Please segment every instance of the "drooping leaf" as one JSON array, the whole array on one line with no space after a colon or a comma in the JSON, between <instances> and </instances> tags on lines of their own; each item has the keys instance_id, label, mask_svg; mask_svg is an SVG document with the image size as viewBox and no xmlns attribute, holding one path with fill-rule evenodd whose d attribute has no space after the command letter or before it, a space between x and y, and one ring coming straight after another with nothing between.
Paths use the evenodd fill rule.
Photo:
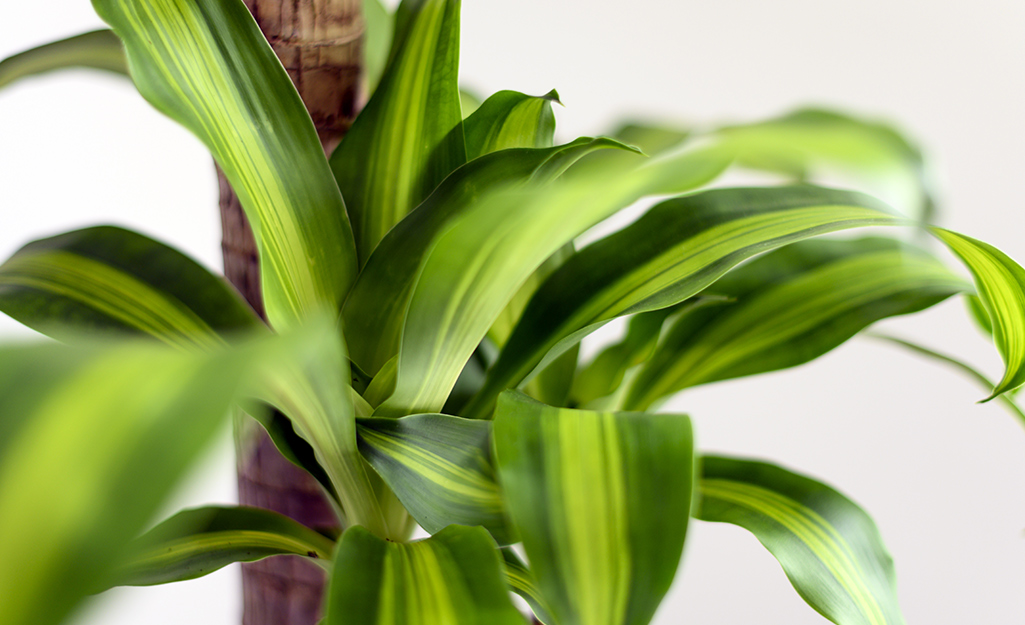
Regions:
<instances>
[{"instance_id":1,"label":"drooping leaf","mask_svg":"<svg viewBox=\"0 0 1025 625\"><path fill-rule=\"evenodd\" d=\"M114 565L126 554L127 543L138 534L189 465L223 425L230 403L253 385L258 371L305 349L304 342L276 338L269 343L239 344L231 351L181 351L150 342L108 342L105 346L73 347L55 344L0 349L0 522L0 586L3 590L3 623L11 625L48 625L60 622L86 593L98 592L111 583Z\"/></svg>"},{"instance_id":2,"label":"drooping leaf","mask_svg":"<svg viewBox=\"0 0 1025 625\"><path fill-rule=\"evenodd\" d=\"M384 479L420 526L432 534L450 525L484 526L501 545L516 542L505 521L501 496L495 478L490 456L491 423L439 414L424 414L395 419L379 418L358 420L358 433L361 453Z\"/></svg>"},{"instance_id":3,"label":"drooping leaf","mask_svg":"<svg viewBox=\"0 0 1025 625\"><path fill-rule=\"evenodd\" d=\"M975 381L988 391L995 386L988 377L966 363L951 356L946 355L916 343L896 337L878 334L870 334L869 336L901 346L921 355L953 367ZM995 398L1003 405L1025 426L1025 414L1013 399L1011 393L1004 393Z\"/></svg>"},{"instance_id":4,"label":"drooping leaf","mask_svg":"<svg viewBox=\"0 0 1025 625\"><path fill-rule=\"evenodd\" d=\"M687 416L637 413L605 413L555 408L541 404L513 390L500 397L494 424L496 467L511 519L519 533L545 603L556 622L565 625L642 625L648 622L671 583L681 557L695 476L690 422Z\"/></svg>"},{"instance_id":5,"label":"drooping leaf","mask_svg":"<svg viewBox=\"0 0 1025 625\"><path fill-rule=\"evenodd\" d=\"M847 241L804 241L771 253L731 273L710 288L734 299L735 303L722 308L699 310L678 319L633 381L623 405L629 409L646 409L663 397L695 385L786 368L807 362L833 349L875 321L888 317L916 312L972 287L927 252L891 239L869 238Z\"/></svg>"},{"instance_id":6,"label":"drooping leaf","mask_svg":"<svg viewBox=\"0 0 1025 625\"><path fill-rule=\"evenodd\" d=\"M930 231L946 244L966 265L974 277L979 296L991 322L993 338L997 348L1005 364L1005 373L990 395L982 401L988 401L1025 383L1025 269L997 248L984 242L944 229L931 227Z\"/></svg>"},{"instance_id":7,"label":"drooping leaf","mask_svg":"<svg viewBox=\"0 0 1025 625\"><path fill-rule=\"evenodd\" d=\"M279 329L320 311L336 312L353 281L357 270L354 244L345 208L312 123L295 88L244 4L235 0L208 0L200 3L177 0L93 0L94 8L124 41L133 79L141 94L157 108L189 129L210 149L239 198L252 227L259 250L264 303L270 323Z\"/></svg>"},{"instance_id":8,"label":"drooping leaf","mask_svg":"<svg viewBox=\"0 0 1025 625\"><path fill-rule=\"evenodd\" d=\"M345 197L362 265L389 229L431 193L446 176L466 161L457 78L459 51L459 0L406 0L398 9L394 42L387 68L374 94L329 160L342 194Z\"/></svg>"},{"instance_id":9,"label":"drooping leaf","mask_svg":"<svg viewBox=\"0 0 1025 625\"><path fill-rule=\"evenodd\" d=\"M740 262L759 253L823 233L858 227L903 223L882 204L862 194L807 186L714 190L664 201L630 226L583 249L553 273L536 292L477 397L467 409L466 416L487 417L499 392L516 386L589 333L618 316L672 306L695 295Z\"/></svg>"},{"instance_id":10,"label":"drooping leaf","mask_svg":"<svg viewBox=\"0 0 1025 625\"><path fill-rule=\"evenodd\" d=\"M533 574L528 567L511 548L506 547L500 550L504 561L507 583L512 590L527 602L537 620L546 625L555 623L545 606L545 603Z\"/></svg>"},{"instance_id":11,"label":"drooping leaf","mask_svg":"<svg viewBox=\"0 0 1025 625\"><path fill-rule=\"evenodd\" d=\"M888 124L860 119L834 111L819 109L801 109L774 119L748 124L723 127L713 134L737 152L738 165L785 174L804 181L824 173L854 176L861 182L878 182L882 179L894 179L905 187L915 203L909 216L928 223L934 211L931 186L928 181L921 152L903 135Z\"/></svg>"},{"instance_id":12,"label":"drooping leaf","mask_svg":"<svg viewBox=\"0 0 1025 625\"><path fill-rule=\"evenodd\" d=\"M326 537L281 514L260 508L240 507L204 507L182 511L162 522L132 543L130 557L119 568L116 578L118 585L144 586L194 579L206 575L235 562L250 562L277 555L299 555L327 567L334 550L334 543Z\"/></svg>"},{"instance_id":13,"label":"drooping leaf","mask_svg":"<svg viewBox=\"0 0 1025 625\"><path fill-rule=\"evenodd\" d=\"M366 93L373 94L385 70L391 45L394 26L394 17L388 9L380 0L363 0L363 13L366 26L364 36L363 59L363 77Z\"/></svg>"},{"instance_id":14,"label":"drooping leaf","mask_svg":"<svg viewBox=\"0 0 1025 625\"><path fill-rule=\"evenodd\" d=\"M482 103L464 122L467 161L489 153L509 148L547 148L553 145L555 121L551 106L553 102L558 103L558 93L553 90L541 97L529 96L518 92L505 90L495 93Z\"/></svg>"},{"instance_id":15,"label":"drooping leaf","mask_svg":"<svg viewBox=\"0 0 1025 625\"><path fill-rule=\"evenodd\" d=\"M484 529L452 525L429 539L408 543L395 543L381 540L357 525L343 533L336 555L327 596L325 625L438 625L523 625L523 618L511 603L503 576L500 554Z\"/></svg>"},{"instance_id":16,"label":"drooping leaf","mask_svg":"<svg viewBox=\"0 0 1025 625\"><path fill-rule=\"evenodd\" d=\"M142 235L116 227L104 226L80 230L28 243L0 266L0 311L34 329L58 338L81 338L88 331L124 332L149 335L173 346L211 348L224 343L226 336L256 330L262 325L252 310L226 282L176 250Z\"/></svg>"},{"instance_id":17,"label":"drooping leaf","mask_svg":"<svg viewBox=\"0 0 1025 625\"><path fill-rule=\"evenodd\" d=\"M128 70L120 40L109 30L104 29L86 33L50 43L16 54L0 61L0 89L20 79L62 69L79 68L97 69L127 76Z\"/></svg>"},{"instance_id":18,"label":"drooping leaf","mask_svg":"<svg viewBox=\"0 0 1025 625\"><path fill-rule=\"evenodd\" d=\"M731 523L751 531L780 563L794 587L809 605L828 619L840 625L900 625L905 622L898 606L892 560L885 548L875 525L866 513L840 493L821 483L770 464L724 457L704 456L701 461L700 502L695 517L706 521Z\"/></svg>"},{"instance_id":19,"label":"drooping leaf","mask_svg":"<svg viewBox=\"0 0 1025 625\"><path fill-rule=\"evenodd\" d=\"M486 195L437 238L423 264L406 312L398 361L395 393L377 411L385 417L437 411L442 407L464 365L506 305L520 287L546 259L592 225L646 194L674 193L701 185L718 175L729 162L729 155L712 148L656 159L642 167L591 180L579 179L541 187L499 188Z\"/></svg>"},{"instance_id":20,"label":"drooping leaf","mask_svg":"<svg viewBox=\"0 0 1025 625\"><path fill-rule=\"evenodd\" d=\"M637 147L645 156L656 156L681 145L691 132L674 124L654 124L644 121L623 122L609 136L628 145ZM567 173L567 177L602 175L603 172L613 172L622 167L635 166L638 161L637 154L608 152L589 155Z\"/></svg>"},{"instance_id":21,"label":"drooping leaf","mask_svg":"<svg viewBox=\"0 0 1025 625\"><path fill-rule=\"evenodd\" d=\"M433 241L451 220L472 209L487 190L496 186L549 181L577 159L594 150L620 146L611 140L581 138L569 144L547 149L518 149L489 154L459 168L419 206L388 233L368 260L343 308L343 319L350 342L351 357L367 373L375 376L384 364L398 353L403 322L410 295L417 282L419 268Z\"/></svg>"},{"instance_id":22,"label":"drooping leaf","mask_svg":"<svg viewBox=\"0 0 1025 625\"><path fill-rule=\"evenodd\" d=\"M263 406L259 406L249 414L262 426L280 454L294 465L310 473L325 490L330 495L337 501L338 497L330 478L319 463L313 447L301 436L297 433L293 424L288 418L278 410Z\"/></svg>"}]
</instances>

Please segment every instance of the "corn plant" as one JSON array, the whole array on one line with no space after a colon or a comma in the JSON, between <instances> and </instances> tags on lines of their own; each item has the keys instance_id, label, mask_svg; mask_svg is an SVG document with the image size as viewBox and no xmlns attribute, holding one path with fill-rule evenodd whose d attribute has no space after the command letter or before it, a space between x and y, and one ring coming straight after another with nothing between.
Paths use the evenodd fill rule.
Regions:
<instances>
[{"instance_id":1,"label":"corn plant","mask_svg":"<svg viewBox=\"0 0 1025 625\"><path fill-rule=\"evenodd\" d=\"M762 461L698 453L688 416L655 412L669 397L699 385L793 367L817 358L881 319L920 311L953 296L963 295L1005 362L1005 373L987 395L1018 411L1007 394L1025 382L1025 270L985 242L932 225L932 200L915 146L889 127L825 110L804 110L772 120L693 133L639 123L556 146L552 108L557 92L535 97L504 90L478 103L458 89L459 0L405 0L392 18L376 4L367 43L380 52L369 101L329 158L287 73L241 0L93 0L97 12L112 27L13 56L0 64L0 85L53 68L87 66L129 75L144 98L204 142L241 202L258 246L265 319L219 276L159 241L113 226L92 227L30 242L0 266L0 311L62 343L2 348L0 378L0 624L61 623L85 595L118 585L150 585L197 578L232 563L286 556L306 559L327 575L324 624L525 623L511 596L518 593L536 620L551 625L629 625L649 623L677 572L690 519L741 525L765 544L809 606L839 625L902 624L891 559L871 518L842 493L813 478ZM318 532L274 511L242 506L187 509L143 531L168 491L229 412L259 423L284 457L317 480L341 528ZM812 185L823 163L857 177L883 167L918 187L918 208L906 215L863 193ZM774 172L794 179L780 187L710 188L722 173L736 167ZM623 209L651 196L659 200L634 222L592 243L580 244L582 233ZM587 360L578 352L582 338L618 318L627 318L626 333ZM963 262L969 281L904 234L933 236ZM879 225L895 234L854 238L822 236ZM411 541L416 524L431 536Z\"/></svg>"}]
</instances>

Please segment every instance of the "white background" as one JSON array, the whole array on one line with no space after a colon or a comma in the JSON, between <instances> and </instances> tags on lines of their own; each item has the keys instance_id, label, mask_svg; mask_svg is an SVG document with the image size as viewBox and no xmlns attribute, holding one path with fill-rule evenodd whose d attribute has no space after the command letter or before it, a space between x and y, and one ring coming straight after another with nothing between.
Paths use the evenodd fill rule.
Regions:
<instances>
[{"instance_id":1,"label":"white background","mask_svg":"<svg viewBox=\"0 0 1025 625\"><path fill-rule=\"evenodd\" d=\"M996 245L1024 261L1022 184L1025 161L1025 7L1020 1L814 0L687 2L655 0L568 2L466 0L463 7L462 80L483 95L505 87L539 95L556 86L567 108L559 112L561 140L610 130L613 122L629 112L694 123L753 120L808 103L837 106L897 123L924 145L942 189L943 224ZM811 366L695 390L674 401L671 408L694 415L701 449L771 459L826 480L858 501L874 516L897 563L900 596L909 624L1020 623L1025 615L1025 430L996 404L976 405L984 392L950 370L864 339L852 342ZM198 141L151 110L124 80L83 70L30 80L0 92L0 256L6 257L28 239L98 222L123 224L170 242L214 269L220 266L216 189L211 161ZM695 523L677 582L657 616L656 623L812 625L826 621L803 604L773 559L743 529ZM160 589L119 589L93 601L78 623L237 623L240 609L238 571L234 566L207 578ZM0 56L100 26L86 0L5 1ZM956 300L927 313L885 324L885 328L962 357L996 377L999 358L971 326ZM170 507L234 500L231 447L228 434ZM30 337L8 319L0 319L2 337Z\"/></svg>"}]
</instances>

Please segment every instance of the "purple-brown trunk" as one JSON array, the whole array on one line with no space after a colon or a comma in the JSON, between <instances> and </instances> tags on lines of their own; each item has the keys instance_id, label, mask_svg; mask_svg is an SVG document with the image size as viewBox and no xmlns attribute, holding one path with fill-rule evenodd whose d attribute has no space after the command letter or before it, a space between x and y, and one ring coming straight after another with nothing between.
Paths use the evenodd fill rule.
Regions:
<instances>
[{"instance_id":1,"label":"purple-brown trunk","mask_svg":"<svg viewBox=\"0 0 1025 625\"><path fill-rule=\"evenodd\" d=\"M244 0L291 77L311 115L326 151L335 148L357 111L362 62L362 39L364 28L360 0ZM336 528L336 519L316 481L282 457L259 426L250 420L237 429L239 503L272 509L318 530ZM243 625L315 625L321 614L324 576L320 569L297 557L278 557L242 566L244 603ZM223 237L222 242L225 275L262 316L263 312L258 261L254 239L236 195L218 170Z\"/></svg>"}]
</instances>

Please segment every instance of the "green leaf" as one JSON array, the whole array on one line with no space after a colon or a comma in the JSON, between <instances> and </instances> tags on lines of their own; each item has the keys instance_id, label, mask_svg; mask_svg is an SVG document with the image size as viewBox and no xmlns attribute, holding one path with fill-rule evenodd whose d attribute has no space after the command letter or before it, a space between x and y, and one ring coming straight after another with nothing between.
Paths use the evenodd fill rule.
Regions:
<instances>
[{"instance_id":1,"label":"green leaf","mask_svg":"<svg viewBox=\"0 0 1025 625\"><path fill-rule=\"evenodd\" d=\"M1005 372L1001 380L984 402L994 398L1025 383L1025 270L1012 259L995 247L984 242L944 229L932 228L929 230L947 245L971 271L981 300L991 320L993 339L1005 364Z\"/></svg>"},{"instance_id":2,"label":"green leaf","mask_svg":"<svg viewBox=\"0 0 1025 625\"><path fill-rule=\"evenodd\" d=\"M343 308L342 317L350 343L351 357L367 374L376 375L383 365L398 353L402 328L410 296L417 282L420 266L432 243L452 220L476 206L481 194L496 186L550 181L577 159L595 150L619 146L616 141L582 138L571 143L549 149L515 149L488 154L457 169L419 206L388 233L368 260Z\"/></svg>"},{"instance_id":3,"label":"green leaf","mask_svg":"<svg viewBox=\"0 0 1025 625\"><path fill-rule=\"evenodd\" d=\"M459 51L459 0L406 0L399 9L392 52L387 68L376 91L329 160L342 194L346 200L362 265L389 229L431 193L446 176L466 161L457 78Z\"/></svg>"},{"instance_id":4,"label":"green leaf","mask_svg":"<svg viewBox=\"0 0 1025 625\"><path fill-rule=\"evenodd\" d=\"M540 187L498 188L484 196L437 238L422 267L406 311L398 362L395 392L377 411L384 417L439 411L465 364L516 291L547 258L591 226L647 194L673 193L699 186L718 175L729 162L729 155L710 147L651 161L644 166L595 179L579 179Z\"/></svg>"},{"instance_id":5,"label":"green leaf","mask_svg":"<svg viewBox=\"0 0 1025 625\"><path fill-rule=\"evenodd\" d=\"M928 223L934 211L931 188L928 182L921 152L905 137L889 125L860 119L838 112L819 109L801 109L777 118L751 124L724 127L712 134L736 151L738 165L788 175L803 181L827 172L856 176L860 184L896 180L913 197L914 211L911 216Z\"/></svg>"},{"instance_id":6,"label":"green leaf","mask_svg":"<svg viewBox=\"0 0 1025 625\"><path fill-rule=\"evenodd\" d=\"M628 145L635 146L645 155L656 156L682 144L691 133L687 130L670 124L653 124L643 121L623 122L613 133L609 136ZM590 155L566 173L568 177L601 175L605 172L613 172L622 167L636 166L638 159L637 154L607 152Z\"/></svg>"},{"instance_id":7,"label":"green leaf","mask_svg":"<svg viewBox=\"0 0 1025 625\"><path fill-rule=\"evenodd\" d=\"M132 555L119 569L117 580L119 585L143 586L195 579L206 575L235 562L251 562L275 555L296 555L306 557L326 568L334 550L334 543L326 537L281 514L260 508L238 507L204 507L179 512L147 532L132 544Z\"/></svg>"},{"instance_id":8,"label":"green leaf","mask_svg":"<svg viewBox=\"0 0 1025 625\"><path fill-rule=\"evenodd\" d=\"M487 416L498 393L519 384L581 338L617 316L667 307L692 297L742 261L761 253L811 236L856 227L903 223L879 202L862 194L807 186L769 188L723 189L668 200L651 209L631 226L585 248L555 271L534 295L483 387L464 414L479 418Z\"/></svg>"},{"instance_id":9,"label":"green leaf","mask_svg":"<svg viewBox=\"0 0 1025 625\"><path fill-rule=\"evenodd\" d=\"M58 338L81 338L87 332L124 332L148 335L178 347L215 348L232 335L261 328L262 324L250 308L226 282L176 250L142 235L115 227L104 226L84 229L28 243L0 266L0 311L36 330Z\"/></svg>"},{"instance_id":10,"label":"green leaf","mask_svg":"<svg viewBox=\"0 0 1025 625\"><path fill-rule=\"evenodd\" d=\"M506 576L506 581L510 588L527 602L537 620L546 625L555 623L549 613L535 579L529 568L512 549L507 547L500 550L504 561Z\"/></svg>"},{"instance_id":11,"label":"green leaf","mask_svg":"<svg viewBox=\"0 0 1025 625\"><path fill-rule=\"evenodd\" d=\"M483 102L464 122L467 159L471 160L488 153L511 148L545 148L552 147L556 121L550 104L559 102L559 95L554 89L540 98L509 90L496 93Z\"/></svg>"},{"instance_id":12,"label":"green leaf","mask_svg":"<svg viewBox=\"0 0 1025 625\"><path fill-rule=\"evenodd\" d=\"M695 517L706 521L731 523L751 531L779 562L796 590L809 605L828 619L840 625L899 625L905 622L898 607L893 566L875 525L865 512L840 493L821 483L770 464L722 457L706 456L702 458L702 477L700 483L700 504Z\"/></svg>"},{"instance_id":13,"label":"green leaf","mask_svg":"<svg viewBox=\"0 0 1025 625\"><path fill-rule=\"evenodd\" d=\"M462 116L464 120L479 108L482 103L481 98L473 90L469 90L465 88L460 88L460 101Z\"/></svg>"},{"instance_id":14,"label":"green leaf","mask_svg":"<svg viewBox=\"0 0 1025 625\"><path fill-rule=\"evenodd\" d=\"M360 449L366 459L384 479L420 526L433 535L448 525L484 526L501 545L516 542L505 522L501 495L494 477L490 449L491 423L439 414L424 414L395 419L380 418L360 419L358 425Z\"/></svg>"},{"instance_id":15,"label":"green leaf","mask_svg":"<svg viewBox=\"0 0 1025 625\"><path fill-rule=\"evenodd\" d=\"M363 0L363 14L366 25L364 35L363 58L363 76L365 92L373 95L385 70L392 41L394 26L394 17L388 9L380 0Z\"/></svg>"},{"instance_id":16,"label":"green leaf","mask_svg":"<svg viewBox=\"0 0 1025 625\"><path fill-rule=\"evenodd\" d=\"M300 97L245 5L237 0L209 0L199 3L182 0L93 0L94 7L124 41L132 76L141 94L157 108L189 129L210 149L239 198L252 227L259 250L263 296L269 321L278 330L319 311L337 312L356 275L356 255L345 207L325 158L315 130Z\"/></svg>"},{"instance_id":17,"label":"green leaf","mask_svg":"<svg viewBox=\"0 0 1025 625\"><path fill-rule=\"evenodd\" d=\"M324 337L318 333L299 340L288 336L254 344L240 343L230 352L218 350L208 353L170 349L163 345L133 341L85 348L54 345L0 348L0 465L0 586L3 590L3 621L10 625L47 625L60 622L85 594L100 591L113 581L114 567L125 555L128 541L138 533L202 449L223 426L230 404L255 383L259 371L273 366Z\"/></svg>"},{"instance_id":18,"label":"green leaf","mask_svg":"<svg viewBox=\"0 0 1025 625\"><path fill-rule=\"evenodd\" d=\"M43 74L55 70L75 68L89 68L103 70L127 76L128 70L120 40L110 31L105 29L90 32L57 41L16 54L0 61L0 89L22 78Z\"/></svg>"},{"instance_id":19,"label":"green leaf","mask_svg":"<svg viewBox=\"0 0 1025 625\"><path fill-rule=\"evenodd\" d=\"M511 390L500 397L494 424L494 441L499 481L506 497L508 513L518 531L545 602L558 623L565 625L642 625L648 622L671 584L681 556L690 510L695 475L690 421L686 416L636 413L605 413L553 408Z\"/></svg>"},{"instance_id":20,"label":"green leaf","mask_svg":"<svg viewBox=\"0 0 1025 625\"><path fill-rule=\"evenodd\" d=\"M729 274L711 287L715 292L735 299L735 305L695 311L678 319L634 379L623 405L630 409L646 409L662 397L699 384L767 372L803 364L831 350L879 319L920 311L960 292L971 291L972 287L924 250L891 239L870 238L846 241L829 240L801 242L769 254Z\"/></svg>"},{"instance_id":21,"label":"green leaf","mask_svg":"<svg viewBox=\"0 0 1025 625\"><path fill-rule=\"evenodd\" d=\"M278 410L263 406L257 406L255 410L250 411L249 415L253 417L262 426L281 455L294 465L306 471L318 481L328 494L338 501L338 495L330 478L319 463L313 447L297 433L291 421L282 413Z\"/></svg>"},{"instance_id":22,"label":"green leaf","mask_svg":"<svg viewBox=\"0 0 1025 625\"><path fill-rule=\"evenodd\" d=\"M493 542L484 529L452 526L428 539L410 543L394 543L381 540L360 527L352 527L343 534L336 556L327 597L325 625L438 625L523 625L523 618L511 603L503 577L500 558Z\"/></svg>"}]
</instances>

